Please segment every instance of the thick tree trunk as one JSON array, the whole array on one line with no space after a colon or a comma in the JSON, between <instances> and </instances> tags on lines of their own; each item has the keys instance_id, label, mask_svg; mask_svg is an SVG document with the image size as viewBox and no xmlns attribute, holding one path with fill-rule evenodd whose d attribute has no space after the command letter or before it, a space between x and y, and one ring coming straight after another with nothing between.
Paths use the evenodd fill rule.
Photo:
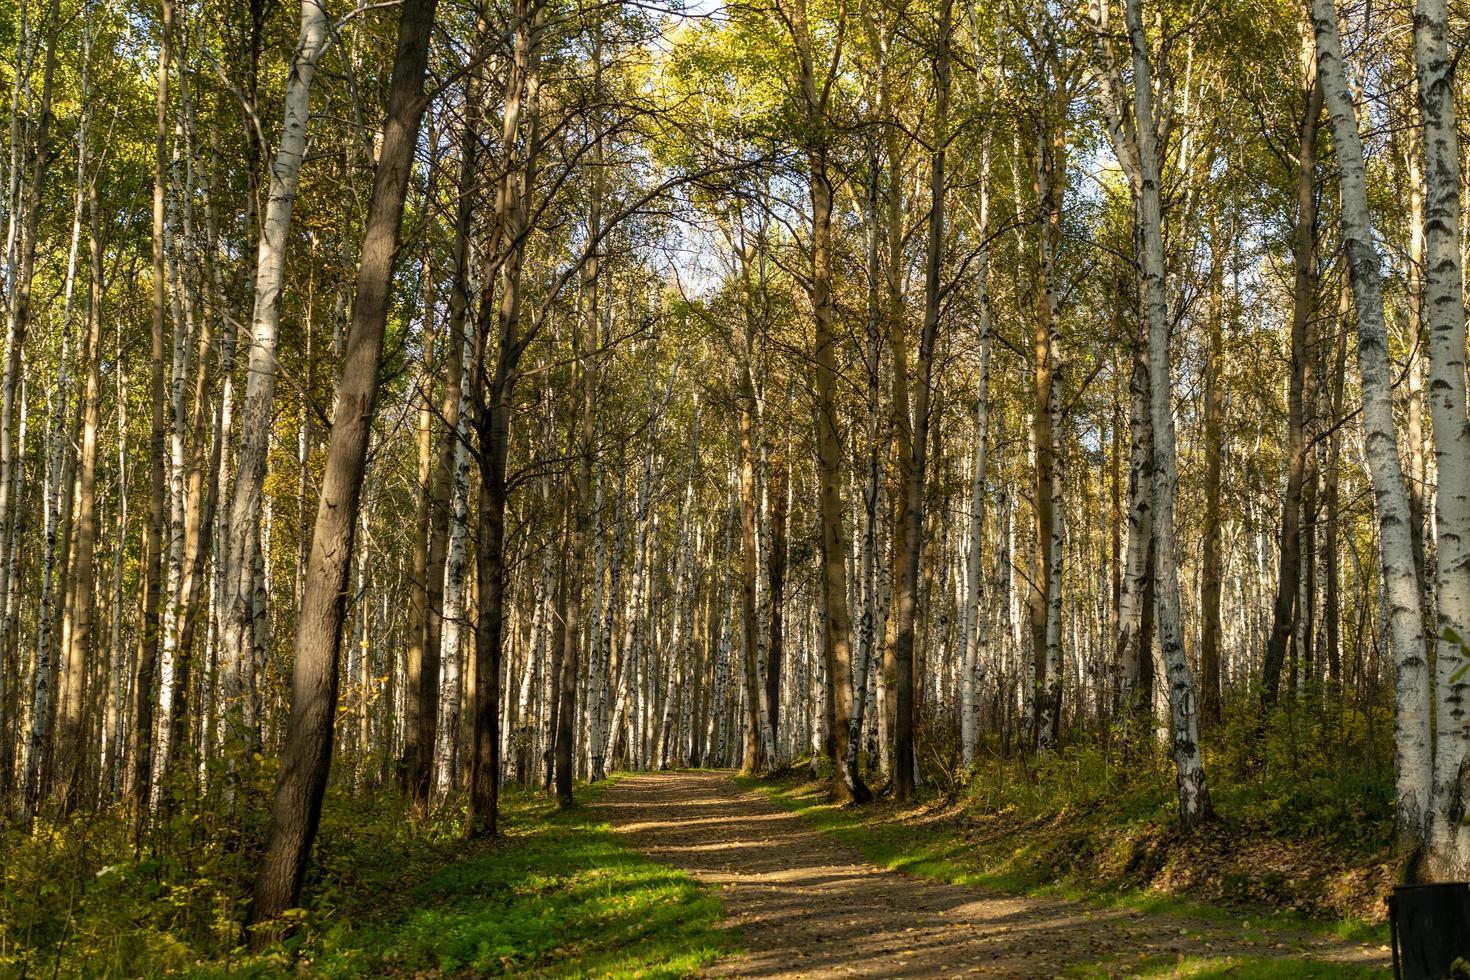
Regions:
<instances>
[{"instance_id":1,"label":"thick tree trunk","mask_svg":"<svg viewBox=\"0 0 1470 980\"><path fill-rule=\"evenodd\" d=\"M299 903L301 885L317 827L331 760L342 632L353 547L378 388L378 373L392 289L394 260L424 104L423 87L437 0L405 0L400 16L397 47L382 140L366 224L319 505L308 563L308 575L297 626L292 705L261 866L246 923L253 925L269 922ZM260 930L257 941L268 940L271 930Z\"/></svg>"}]
</instances>

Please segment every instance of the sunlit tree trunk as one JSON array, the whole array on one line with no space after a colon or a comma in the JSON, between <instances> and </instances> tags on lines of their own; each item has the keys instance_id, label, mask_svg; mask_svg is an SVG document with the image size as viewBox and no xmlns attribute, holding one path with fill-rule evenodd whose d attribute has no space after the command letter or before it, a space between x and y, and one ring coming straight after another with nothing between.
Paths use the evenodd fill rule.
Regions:
<instances>
[{"instance_id":1,"label":"sunlit tree trunk","mask_svg":"<svg viewBox=\"0 0 1470 980\"><path fill-rule=\"evenodd\" d=\"M1063 684L1060 639L1062 532L1058 504L1062 489L1057 427L1060 421L1061 386L1059 299L1056 264L1061 231L1067 169L1067 149L1064 130L1065 98L1053 91L1048 111L1055 115L1038 139L1034 189L1038 207L1039 275L1032 335L1033 391L1031 434L1035 459L1033 510L1035 517L1034 560L1029 605L1034 674L1035 736L1038 749L1055 747L1060 733ZM1060 78L1050 83L1060 87Z\"/></svg>"},{"instance_id":2,"label":"sunlit tree trunk","mask_svg":"<svg viewBox=\"0 0 1470 980\"><path fill-rule=\"evenodd\" d=\"M825 125L826 100L830 89L817 74L806 0L792 0L789 25L797 47L798 73L802 104L811 133L804 151L808 167L811 211L811 269L810 292L815 329L816 421L818 452L818 505L822 537L822 586L825 599L824 625L828 644L827 671L833 699L834 756L840 762L833 790L843 798L864 802L871 796L857 769L856 753L849 751L850 720L853 713L851 630L846 578L846 540L842 501L843 441L840 434L836 393L837 375L831 242L832 190L825 139L817 130ZM829 68L834 74L838 67L835 61Z\"/></svg>"},{"instance_id":3,"label":"sunlit tree trunk","mask_svg":"<svg viewBox=\"0 0 1470 980\"><path fill-rule=\"evenodd\" d=\"M990 433L989 408L990 397L989 380L992 335L989 283L990 252L989 189L991 154L991 134L987 129L981 147L979 202L975 233L978 240L976 264L976 299L979 337L978 368L971 483L969 538L967 547L961 688L962 763L967 768L974 765L980 732L982 697L981 680L988 658L988 632L979 615L984 593L984 542L987 468Z\"/></svg>"},{"instance_id":4,"label":"sunlit tree trunk","mask_svg":"<svg viewBox=\"0 0 1470 980\"><path fill-rule=\"evenodd\" d=\"M262 500L271 430L271 415L277 371L276 352L279 338L281 294L285 281L285 262L295 198L310 127L310 96L318 61L328 41L328 17L322 0L302 0L298 38L287 79L282 130L270 174L267 202L261 224L254 278L246 388L241 412L240 435L224 551L223 615L219 659L220 686L227 737L233 745L249 744L255 737L247 729L254 684L252 673L258 617L258 569L260 556Z\"/></svg>"},{"instance_id":5,"label":"sunlit tree trunk","mask_svg":"<svg viewBox=\"0 0 1470 980\"><path fill-rule=\"evenodd\" d=\"M1371 226L1363 152L1356 113L1347 83L1334 0L1312 0L1310 9L1319 78L1339 164L1343 235L1358 322L1358 358L1363 400L1364 449L1372 478L1384 588L1383 593L1397 671L1395 732L1397 828L1402 842L1411 849L1424 840L1430 811L1433 774L1429 673L1411 538L1412 527L1395 432L1392 399L1392 376L1379 271L1381 264Z\"/></svg>"},{"instance_id":6,"label":"sunlit tree trunk","mask_svg":"<svg viewBox=\"0 0 1470 980\"><path fill-rule=\"evenodd\" d=\"M1415 0L1414 44L1424 135L1425 214L1424 306L1429 334L1429 395L1438 479L1436 499L1436 630L1442 640L1436 647L1436 729L1430 845L1431 873L1447 881L1470 876L1470 829L1463 820L1470 794L1470 665L1470 424L1466 403L1466 328L1460 224L1460 168L1454 76L1458 55L1452 59L1447 38L1448 16L1446 0Z\"/></svg>"},{"instance_id":7,"label":"sunlit tree trunk","mask_svg":"<svg viewBox=\"0 0 1470 980\"><path fill-rule=\"evenodd\" d=\"M1171 734L1181 821L1186 828L1212 818L1212 809L1199 745L1196 690L1184 650L1183 621L1175 538L1174 513L1178 474L1174 432L1170 328L1166 296L1160 183L1148 42L1143 27L1141 0L1127 0L1126 13L1133 67L1133 110L1137 126L1140 172L1138 210L1141 250L1142 291L1149 337L1151 413L1154 442L1153 489L1157 627L1169 694Z\"/></svg>"},{"instance_id":8,"label":"sunlit tree trunk","mask_svg":"<svg viewBox=\"0 0 1470 980\"><path fill-rule=\"evenodd\" d=\"M469 484L468 420L471 406L470 373L460 363L455 388L455 423L448 436L452 448L451 485L449 489L447 543L440 549L445 553L439 635L438 679L434 687L439 698L433 709L436 714L435 738L432 744L435 790L441 799L453 790L456 780L460 717L466 582ZM460 353L459 361L472 348L471 325L465 320L456 348Z\"/></svg>"}]
</instances>

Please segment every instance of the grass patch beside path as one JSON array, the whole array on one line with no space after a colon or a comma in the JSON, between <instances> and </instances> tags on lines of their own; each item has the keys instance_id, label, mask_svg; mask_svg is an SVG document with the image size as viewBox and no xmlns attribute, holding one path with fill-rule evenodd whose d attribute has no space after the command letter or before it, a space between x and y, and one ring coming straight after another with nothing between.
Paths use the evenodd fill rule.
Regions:
<instances>
[{"instance_id":1,"label":"grass patch beside path","mask_svg":"<svg viewBox=\"0 0 1470 980\"><path fill-rule=\"evenodd\" d=\"M1017 855L1056 843L1040 839L1028 841L1025 827L1003 843L979 842L965 834L962 823L933 806L902 808L883 800L860 807L843 807L830 802L825 785L791 777L772 780L736 775L736 783L801 816L813 826L854 848L875 865L938 881L1035 896L1048 896L1149 914L1174 915L1209 922L1233 931L1278 930L1377 946L1388 943L1387 926L1354 920L1323 920L1265 907L1229 907L1145 889L1108 887L1067 876L1048 881L1017 870ZM1280 973L1289 964L1269 958L1260 960L1262 972L1250 973L1252 956L1163 963L1130 963L1123 976L1366 976L1382 974L1359 967L1314 963L1300 964L1307 973ZM1109 976L1103 964L1098 972L1081 976Z\"/></svg>"},{"instance_id":2,"label":"grass patch beside path","mask_svg":"<svg viewBox=\"0 0 1470 980\"><path fill-rule=\"evenodd\" d=\"M461 808L445 807L423 821L409 819L397 794L353 796L329 793L301 907L286 914L297 928L284 943L255 954L242 945L237 924L248 896L259 814L255 809L207 820L187 814L159 829L156 843L139 858L131 853L130 822L122 811L79 817L67 825L38 824L35 830L0 825L0 977L415 977L515 975L537 977L678 977L693 973L720 957L732 942L720 925L722 901L688 874L646 859L613 831L597 805L608 784L577 787L578 807L562 813L548 797L507 786L501 796L501 838L467 843L461 838ZM239 828L249 844L227 846L227 835Z\"/></svg>"},{"instance_id":3,"label":"grass patch beside path","mask_svg":"<svg viewBox=\"0 0 1470 980\"><path fill-rule=\"evenodd\" d=\"M400 877L413 883L384 895L385 905L367 919L325 932L311 970L325 976L441 973L479 975L508 973L533 976L682 977L716 960L730 945L728 933L720 929L721 901L686 873L656 863L629 848L594 807L604 787L580 787L578 808L564 812L540 795L512 794L503 804L503 839L482 845L459 845L457 857L420 876L411 867Z\"/></svg>"}]
</instances>

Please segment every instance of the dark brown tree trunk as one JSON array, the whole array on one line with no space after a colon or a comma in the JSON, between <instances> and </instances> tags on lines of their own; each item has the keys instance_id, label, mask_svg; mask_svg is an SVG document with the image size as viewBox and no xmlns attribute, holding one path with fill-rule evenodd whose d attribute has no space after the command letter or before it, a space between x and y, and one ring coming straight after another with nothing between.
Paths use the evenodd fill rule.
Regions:
<instances>
[{"instance_id":1,"label":"dark brown tree trunk","mask_svg":"<svg viewBox=\"0 0 1470 980\"><path fill-rule=\"evenodd\" d=\"M780 695L783 658L784 589L787 553L787 483L789 479L784 461L775 467L769 491L771 502L771 536L768 575L769 593L768 654L765 681L769 731L779 739Z\"/></svg>"},{"instance_id":2,"label":"dark brown tree trunk","mask_svg":"<svg viewBox=\"0 0 1470 980\"><path fill-rule=\"evenodd\" d=\"M923 555L926 468L928 462L931 382L941 303L940 284L945 232L944 190L948 111L950 87L949 44L952 6L950 0L943 0L940 11L938 50L935 62L936 92L934 150L931 156L929 233L925 266L924 309L913 394L911 460L907 468L904 545L909 555L902 564L903 580L895 583L896 624L894 757L893 788L896 801L905 802L913 795L916 783L914 739L915 690L915 641L920 573Z\"/></svg>"},{"instance_id":3,"label":"dark brown tree trunk","mask_svg":"<svg viewBox=\"0 0 1470 980\"><path fill-rule=\"evenodd\" d=\"M759 565L757 534L757 506L754 465L753 406L754 394L749 388L751 371L747 371L739 423L742 565L741 590L742 614L742 642L745 688L745 721L741 772L749 774L762 769L759 666L758 659L758 641L759 621L756 596Z\"/></svg>"},{"instance_id":4,"label":"dark brown tree trunk","mask_svg":"<svg viewBox=\"0 0 1470 980\"><path fill-rule=\"evenodd\" d=\"M165 429L166 409L164 374L165 261L164 248L165 197L169 163L167 141L169 46L174 8L172 0L161 0L162 26L158 63L152 241L153 279L149 389L152 414L149 445L149 505L144 547L144 587L135 694L134 765L132 795L137 810L139 829L144 825L151 792L153 761L155 682L161 628L160 613L163 552L163 526L166 519Z\"/></svg>"},{"instance_id":5,"label":"dark brown tree trunk","mask_svg":"<svg viewBox=\"0 0 1470 980\"><path fill-rule=\"evenodd\" d=\"M1291 367L1288 391L1287 483L1282 505L1277 591L1273 607L1273 621L1263 661L1260 697L1263 708L1275 705L1288 646L1295 632L1301 569L1301 517L1303 486L1307 469L1308 452L1305 439L1308 373L1308 333L1314 309L1317 277L1316 238L1316 135L1322 108L1321 86L1313 79L1307 90L1307 105L1300 125L1297 155L1297 207L1292 246L1295 273L1291 330Z\"/></svg>"},{"instance_id":6,"label":"dark brown tree trunk","mask_svg":"<svg viewBox=\"0 0 1470 980\"><path fill-rule=\"evenodd\" d=\"M429 554L431 547L435 471L434 456L433 380L436 337L434 318L433 234L426 234L422 260L421 346L420 375L417 385L418 416L414 442L418 454L416 478L417 502L410 551L410 598L408 646L404 674L404 742L397 773L402 787L418 803L419 778L428 772L421 762L426 754L422 740L424 703L423 698L424 665L431 614L429 602ZM426 200L434 200L435 167L432 161L426 187ZM435 161L438 153L437 134L431 129L427 141Z\"/></svg>"},{"instance_id":7,"label":"dark brown tree trunk","mask_svg":"<svg viewBox=\"0 0 1470 980\"><path fill-rule=\"evenodd\" d=\"M1208 344L1205 354L1203 399L1206 470L1204 483L1203 564L1201 579L1200 716L1203 723L1219 722L1221 706L1221 596L1223 572L1222 538L1224 501L1222 491L1225 398L1222 377L1224 367L1223 248L1217 243L1212 258L1208 320ZM1211 237L1212 242L1221 242L1217 225Z\"/></svg>"},{"instance_id":8,"label":"dark brown tree trunk","mask_svg":"<svg viewBox=\"0 0 1470 980\"><path fill-rule=\"evenodd\" d=\"M342 630L356 526L378 388L378 374L391 295L394 261L424 103L423 83L438 0L405 0L401 10L396 54L381 147L370 200L317 517L313 531L306 586L298 619L291 709L263 858L247 919L250 926L270 922L299 903L302 881L317 828L331 760ZM269 940L271 929L257 931L255 942Z\"/></svg>"},{"instance_id":9,"label":"dark brown tree trunk","mask_svg":"<svg viewBox=\"0 0 1470 980\"><path fill-rule=\"evenodd\" d=\"M590 248L595 251L586 260L582 286L585 307L573 321L573 352L578 380L577 392L580 399L579 426L573 437L576 465L571 506L572 536L570 553L571 571L566 612L568 646L559 677L559 721L556 731L556 786L559 805L564 808L573 806L573 762L575 743L576 698L581 659L584 579L593 501L593 467L596 448L596 410L599 380L600 262L596 250L600 249L604 179L602 142L598 133L593 153L594 163L593 184L587 225ZM601 95L602 57L600 41L593 40L594 90ZM601 610L593 609L592 616L600 616ZM589 650L588 661L596 653Z\"/></svg>"},{"instance_id":10,"label":"dark brown tree trunk","mask_svg":"<svg viewBox=\"0 0 1470 980\"><path fill-rule=\"evenodd\" d=\"M501 177L496 204L496 224L500 237L488 259L478 324L479 349L472 373L483 407L476 421L481 481L477 570L477 616L472 730L471 787L465 834L470 838L496 835L500 769L499 708L506 594L504 536L508 487L505 479L518 361L529 339L521 330L522 278L530 192L535 183L539 135L539 64L535 38L545 20L545 6L538 0L516 0L514 58L507 84L502 141L510 162ZM486 385L485 369L492 324L499 326L494 375ZM502 257L500 305L492 303L495 278L492 259Z\"/></svg>"},{"instance_id":11,"label":"dark brown tree trunk","mask_svg":"<svg viewBox=\"0 0 1470 980\"><path fill-rule=\"evenodd\" d=\"M91 665L96 532L96 474L98 433L100 425L100 336L102 316L103 268L99 212L94 183L89 190L91 257L90 299L82 362L86 373L82 418L80 459L78 463L76 532L71 593L67 601L70 629L66 631L63 695L60 720L59 750L66 769L60 773L68 806L76 804L79 791L81 765L84 753L86 711L84 678Z\"/></svg>"},{"instance_id":12,"label":"dark brown tree trunk","mask_svg":"<svg viewBox=\"0 0 1470 980\"><path fill-rule=\"evenodd\" d=\"M858 771L856 746L850 745L850 723L853 713L851 626L846 579L847 551L842 494L843 446L838 419L835 314L831 241L832 183L824 134L827 87L817 76L806 0L793 0L789 25L798 53L798 77L808 129L806 155L810 174L809 187L812 220L810 293L814 324L814 361L816 369L816 421L818 452L818 505L822 536L822 574L826 668L832 693L832 725L834 757L838 762L834 791L842 799L865 803L871 796Z\"/></svg>"}]
</instances>

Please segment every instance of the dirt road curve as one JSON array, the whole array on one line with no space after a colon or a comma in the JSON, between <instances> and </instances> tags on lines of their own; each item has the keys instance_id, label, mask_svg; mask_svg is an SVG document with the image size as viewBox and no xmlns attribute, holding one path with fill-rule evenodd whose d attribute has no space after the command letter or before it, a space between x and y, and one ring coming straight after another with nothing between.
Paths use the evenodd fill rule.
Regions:
<instances>
[{"instance_id":1,"label":"dirt road curve","mask_svg":"<svg viewBox=\"0 0 1470 980\"><path fill-rule=\"evenodd\" d=\"M630 777L610 788L602 804L613 824L644 852L722 889L728 923L741 931L744 952L716 964L712 976L769 977L920 977L982 975L1024 978L1056 976L1069 965L1122 956L1112 967L1125 974L1128 958L1247 954L1385 965L1387 956L1377 946L1363 947L1325 938L1242 929L1239 923L1150 915L1118 909L1095 909L1064 901L1010 896L916 879L866 863L860 855L759 796L743 792L724 773L684 772Z\"/></svg>"}]
</instances>

